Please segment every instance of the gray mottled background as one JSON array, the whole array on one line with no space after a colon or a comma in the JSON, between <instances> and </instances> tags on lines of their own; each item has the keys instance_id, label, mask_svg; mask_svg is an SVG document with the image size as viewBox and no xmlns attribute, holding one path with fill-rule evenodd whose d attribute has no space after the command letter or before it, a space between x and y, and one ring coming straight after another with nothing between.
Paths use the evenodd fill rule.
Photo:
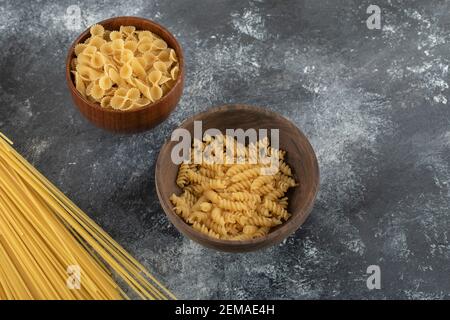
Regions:
<instances>
[{"instance_id":1,"label":"gray mottled background","mask_svg":"<svg viewBox=\"0 0 450 320\"><path fill-rule=\"evenodd\" d=\"M267 298L450 298L450 119L448 77L450 58L450 3L446 1L317 1L201 1L197 0L145 1L67 1L0 1L0 130L14 140L18 150L166 284L181 298L230 298L234 299ZM321 190L312 214L302 228L280 245L260 252L236 255L210 251L181 236L165 217L155 193L153 174L157 153L173 129L189 115L223 103L245 103L267 107L291 119L311 140L320 161ZM66 51L76 36L90 24L115 15L136 15L152 19L168 27L183 45L186 57L187 72L185 92L177 109L165 123L146 133L137 135L114 135L93 127L74 108L65 83L64 72ZM366 9L371 2L382 7L382 30L368 30ZM382 274L382 289L370 291L366 288L367 266L380 265ZM66 11L71 4L81 7L82 20L79 26L73 25Z\"/></svg>"}]
</instances>

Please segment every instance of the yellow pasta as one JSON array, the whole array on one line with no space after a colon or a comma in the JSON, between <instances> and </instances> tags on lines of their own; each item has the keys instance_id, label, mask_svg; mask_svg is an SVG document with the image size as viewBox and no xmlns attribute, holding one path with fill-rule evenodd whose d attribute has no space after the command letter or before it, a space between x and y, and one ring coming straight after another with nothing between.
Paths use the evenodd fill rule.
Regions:
<instances>
[{"instance_id":1,"label":"yellow pasta","mask_svg":"<svg viewBox=\"0 0 450 320\"><path fill-rule=\"evenodd\" d=\"M170 73L172 79L175 80L178 78L179 71L179 67L178 66L174 66L176 67L173 67Z\"/></svg>"},{"instance_id":2,"label":"yellow pasta","mask_svg":"<svg viewBox=\"0 0 450 320\"><path fill-rule=\"evenodd\" d=\"M190 169L188 164L182 163L180 166L178 173L176 182L179 187L182 188L187 184L189 180L188 173L189 169Z\"/></svg>"},{"instance_id":3,"label":"yellow pasta","mask_svg":"<svg viewBox=\"0 0 450 320\"><path fill-rule=\"evenodd\" d=\"M124 47L124 48L121 52L120 57L120 61L122 64L126 64L131 62L134 58L134 54L133 51Z\"/></svg>"},{"instance_id":4,"label":"yellow pasta","mask_svg":"<svg viewBox=\"0 0 450 320\"><path fill-rule=\"evenodd\" d=\"M147 37L148 38L153 39L153 33L151 31L145 30L143 31L139 31L138 34L138 39L141 40L142 40L142 39Z\"/></svg>"},{"instance_id":5,"label":"yellow pasta","mask_svg":"<svg viewBox=\"0 0 450 320\"><path fill-rule=\"evenodd\" d=\"M150 42L141 42L138 46L137 48L139 52L144 53L151 50L152 46L152 43Z\"/></svg>"},{"instance_id":6,"label":"yellow pasta","mask_svg":"<svg viewBox=\"0 0 450 320\"><path fill-rule=\"evenodd\" d=\"M163 74L158 82L159 85L161 86L165 84L170 81L171 81L171 78L164 75Z\"/></svg>"},{"instance_id":7,"label":"yellow pasta","mask_svg":"<svg viewBox=\"0 0 450 320\"><path fill-rule=\"evenodd\" d=\"M155 85L150 88L150 93L151 99L152 101L156 101L158 100L162 97L163 93L163 92L160 86L159 85Z\"/></svg>"},{"instance_id":8,"label":"yellow pasta","mask_svg":"<svg viewBox=\"0 0 450 320\"><path fill-rule=\"evenodd\" d=\"M75 55L78 56L86 49L87 45L87 44L80 43L76 45L74 49Z\"/></svg>"},{"instance_id":9,"label":"yellow pasta","mask_svg":"<svg viewBox=\"0 0 450 320\"><path fill-rule=\"evenodd\" d=\"M157 85L159 82L162 76L162 72L158 70L153 70L155 71L150 72L148 76L148 81L153 85Z\"/></svg>"},{"instance_id":10,"label":"yellow pasta","mask_svg":"<svg viewBox=\"0 0 450 320\"><path fill-rule=\"evenodd\" d=\"M84 96L86 96L86 87L81 77L78 73L75 73L75 85L77 90Z\"/></svg>"},{"instance_id":11,"label":"yellow pasta","mask_svg":"<svg viewBox=\"0 0 450 320\"><path fill-rule=\"evenodd\" d=\"M132 65L133 73L140 79L144 81L147 75L146 72L144 68L139 62L140 61L135 58L131 60L131 67Z\"/></svg>"},{"instance_id":12,"label":"yellow pasta","mask_svg":"<svg viewBox=\"0 0 450 320\"><path fill-rule=\"evenodd\" d=\"M137 29L133 26L121 26L119 30L121 31L119 32L128 36L133 35L136 30Z\"/></svg>"},{"instance_id":13,"label":"yellow pasta","mask_svg":"<svg viewBox=\"0 0 450 320\"><path fill-rule=\"evenodd\" d=\"M100 48L100 52L105 56L110 56L114 53L114 49L112 47L112 43L110 42L105 42Z\"/></svg>"},{"instance_id":14,"label":"yellow pasta","mask_svg":"<svg viewBox=\"0 0 450 320\"><path fill-rule=\"evenodd\" d=\"M270 165L249 162L255 159L250 147L235 144L235 154L227 159L236 162L237 158L245 160L243 164L220 164L212 162L205 162L198 164L184 163L180 165L176 183L183 191L182 196L171 195L170 199L174 206L174 210L183 219L195 229L211 237L235 241L252 239L265 236L275 227L289 219L290 215L288 211L288 199L285 195L288 189L297 185L291 169L282 159L285 155L284 151L273 149L270 145L268 140L264 139L253 145L271 154L281 155L279 166L272 175L264 175L262 170ZM213 137L204 136L204 142L195 140L192 155L195 151L194 147L204 151L206 147L217 147L220 153L220 144L229 145L236 140L228 136L221 135ZM151 80L155 81L158 77L154 73Z\"/></svg>"},{"instance_id":15,"label":"yellow pasta","mask_svg":"<svg viewBox=\"0 0 450 320\"><path fill-rule=\"evenodd\" d=\"M150 92L150 87L140 80L139 79L135 79L135 82L138 89L139 89L143 96L144 96L149 99L149 100L154 101Z\"/></svg>"},{"instance_id":16,"label":"yellow pasta","mask_svg":"<svg viewBox=\"0 0 450 320\"><path fill-rule=\"evenodd\" d=\"M126 97L130 100L135 101L139 99L140 97L140 92L139 90L135 88L130 88L132 89L129 89L126 95Z\"/></svg>"},{"instance_id":17,"label":"yellow pasta","mask_svg":"<svg viewBox=\"0 0 450 320\"><path fill-rule=\"evenodd\" d=\"M99 80L99 86L104 90L109 90L112 86L113 85L112 81L109 77L108 75L103 75Z\"/></svg>"},{"instance_id":18,"label":"yellow pasta","mask_svg":"<svg viewBox=\"0 0 450 320\"><path fill-rule=\"evenodd\" d=\"M151 102L150 100L144 97L139 98L137 101L134 101L134 105L138 107L140 107L150 104Z\"/></svg>"},{"instance_id":19,"label":"yellow pasta","mask_svg":"<svg viewBox=\"0 0 450 320\"><path fill-rule=\"evenodd\" d=\"M105 31L103 26L98 24L94 24L90 29L90 34L93 36L103 37Z\"/></svg>"},{"instance_id":20,"label":"yellow pasta","mask_svg":"<svg viewBox=\"0 0 450 320\"><path fill-rule=\"evenodd\" d=\"M118 31L111 31L109 34L110 41L111 39L112 41L122 39L122 34Z\"/></svg>"},{"instance_id":21,"label":"yellow pasta","mask_svg":"<svg viewBox=\"0 0 450 320\"><path fill-rule=\"evenodd\" d=\"M122 109L124 106L127 100L126 98L116 95L112 97L110 101L110 106L114 109Z\"/></svg>"},{"instance_id":22,"label":"yellow pasta","mask_svg":"<svg viewBox=\"0 0 450 320\"><path fill-rule=\"evenodd\" d=\"M104 96L101 100L100 104L102 108L108 108L111 104L111 96Z\"/></svg>"},{"instance_id":23,"label":"yellow pasta","mask_svg":"<svg viewBox=\"0 0 450 320\"><path fill-rule=\"evenodd\" d=\"M102 37L96 36L91 38L90 37L89 44L90 46L94 46L95 48L99 49L107 42Z\"/></svg>"},{"instance_id":24,"label":"yellow pasta","mask_svg":"<svg viewBox=\"0 0 450 320\"><path fill-rule=\"evenodd\" d=\"M100 25L93 25L90 29L90 36L82 43L76 45L74 49L76 57L70 63L76 89L90 101L98 103L104 108L127 110L142 107L159 100L171 90L179 76L179 65L178 58L174 49L168 47L166 42L158 36L147 30L138 30L133 26L120 26L119 30L106 30ZM133 99L123 99L119 96L108 99L102 99L106 96L112 96L115 91L122 88L128 89L134 87L140 91L137 97L137 91L133 91Z\"/></svg>"},{"instance_id":25,"label":"yellow pasta","mask_svg":"<svg viewBox=\"0 0 450 320\"><path fill-rule=\"evenodd\" d=\"M120 72L119 74L122 80L123 79L129 79L131 76L133 72L133 70L129 63L125 64L120 68Z\"/></svg>"},{"instance_id":26,"label":"yellow pasta","mask_svg":"<svg viewBox=\"0 0 450 320\"><path fill-rule=\"evenodd\" d=\"M160 39L155 39L155 41L153 41L152 45L155 49L162 50L167 48L167 44L164 40Z\"/></svg>"},{"instance_id":27,"label":"yellow pasta","mask_svg":"<svg viewBox=\"0 0 450 320\"><path fill-rule=\"evenodd\" d=\"M91 89L90 92L91 98L92 96L95 100L100 101L104 95L105 94L105 90L101 88L98 84L94 84Z\"/></svg>"},{"instance_id":28,"label":"yellow pasta","mask_svg":"<svg viewBox=\"0 0 450 320\"><path fill-rule=\"evenodd\" d=\"M11 147L12 142L0 133L0 300L58 300L62 299L66 300L106 300L129 299L124 291L125 286L142 299L174 299L175 297L163 286L138 262L81 210ZM208 230L208 234L214 235L213 231Z\"/></svg>"},{"instance_id":29,"label":"yellow pasta","mask_svg":"<svg viewBox=\"0 0 450 320\"><path fill-rule=\"evenodd\" d=\"M136 51L138 46L138 42L135 40L127 40L124 45L124 48L130 50L133 54Z\"/></svg>"},{"instance_id":30,"label":"yellow pasta","mask_svg":"<svg viewBox=\"0 0 450 320\"><path fill-rule=\"evenodd\" d=\"M154 68L162 73L166 73L167 71L167 66L164 62L160 61L156 61L153 65Z\"/></svg>"}]
</instances>

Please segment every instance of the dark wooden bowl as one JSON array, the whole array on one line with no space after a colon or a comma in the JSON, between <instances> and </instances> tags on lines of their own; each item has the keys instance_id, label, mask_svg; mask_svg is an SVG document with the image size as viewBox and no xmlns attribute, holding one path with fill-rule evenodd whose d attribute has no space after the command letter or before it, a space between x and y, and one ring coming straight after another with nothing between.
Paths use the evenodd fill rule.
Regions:
<instances>
[{"instance_id":1,"label":"dark wooden bowl","mask_svg":"<svg viewBox=\"0 0 450 320\"><path fill-rule=\"evenodd\" d=\"M287 237L300 227L311 211L319 188L319 169L315 153L307 138L295 125L282 116L262 108L243 105L227 105L208 110L186 120L180 127L186 129L193 135L194 121L203 121L203 131L209 128L216 128L225 133L225 129L241 128L245 130L250 128L261 129L279 129L279 135L280 149L287 151L286 161L292 169L299 186L291 189L288 193L289 199L288 211L292 214L291 218L281 225L273 229L267 236L251 240L241 241L221 240L209 237L195 230L178 216L174 211L169 198L172 193L180 194L181 190L176 184L176 178L179 167L171 161L171 149L178 143L169 140L165 143L160 152L156 163L155 180L157 193L162 207L169 219L179 231L191 239L205 246L222 251L235 252L242 252L251 251L277 244Z\"/></svg>"},{"instance_id":2,"label":"dark wooden bowl","mask_svg":"<svg viewBox=\"0 0 450 320\"><path fill-rule=\"evenodd\" d=\"M145 131L157 125L166 119L176 106L182 94L185 74L183 53L180 45L173 35L166 29L160 25L152 21L143 18L135 17L117 17L98 22L108 30L118 30L122 25L126 26L129 25L134 26L139 30L149 30L158 35L167 42L168 46L174 49L178 57L180 70L178 78L173 88L164 96L159 100L155 102L139 108L127 111L107 109L103 108L97 103L93 103L84 98L76 89L74 83L74 78L70 71L70 66L71 60L75 57L74 48L77 44L84 41L90 34L89 29L83 32L74 42L69 50L66 61L66 80L74 102L81 113L89 120L97 126L113 132L130 133Z\"/></svg>"}]
</instances>

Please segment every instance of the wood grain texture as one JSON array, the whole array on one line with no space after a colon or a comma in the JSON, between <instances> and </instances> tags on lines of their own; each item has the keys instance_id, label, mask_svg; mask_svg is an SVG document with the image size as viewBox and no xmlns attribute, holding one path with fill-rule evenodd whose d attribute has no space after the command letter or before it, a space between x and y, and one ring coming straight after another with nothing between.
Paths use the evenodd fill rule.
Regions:
<instances>
[{"instance_id":1,"label":"wood grain texture","mask_svg":"<svg viewBox=\"0 0 450 320\"><path fill-rule=\"evenodd\" d=\"M66 79L73 101L81 113L89 120L97 126L113 132L128 133L133 133L147 130L157 125L166 119L176 106L182 94L184 83L185 72L184 63L184 56L180 45L173 35L166 29L160 25L152 21L143 18L135 17L114 17L97 23L103 25L106 30L119 30L120 26L125 25L130 25L135 26L137 30L149 30L158 35L167 42L168 46L174 49L178 57L180 70L178 78L173 88L164 96L160 100L145 106L136 109L125 111L108 109L102 108L99 104L90 102L81 95L76 89L74 83L74 78L70 71L70 66L71 60L75 57L74 48L77 44L84 41L90 34L89 29L83 32L74 42L69 50L66 61Z\"/></svg>"},{"instance_id":2,"label":"wood grain texture","mask_svg":"<svg viewBox=\"0 0 450 320\"><path fill-rule=\"evenodd\" d=\"M262 108L243 105L227 105L214 108L186 120L180 127L188 130L193 137L194 121L203 121L203 131L209 128L216 128L225 133L225 129L232 129L241 128L245 130L250 128L259 129L279 129L280 149L287 151L286 161L292 169L299 186L288 190L289 202L288 210L293 216L283 224L273 229L267 236L255 239L243 241L234 241L215 239L207 236L195 230L178 216L174 211L169 198L172 193L180 194L181 190L176 184L176 178L179 167L171 161L171 150L178 143L168 140L160 151L156 164L155 179L157 193L162 207L169 219L179 231L191 239L205 246L218 250L232 252L242 252L251 251L274 245L280 242L299 228L311 212L319 186L319 170L316 155L306 136L293 124L288 120L280 115Z\"/></svg>"}]
</instances>

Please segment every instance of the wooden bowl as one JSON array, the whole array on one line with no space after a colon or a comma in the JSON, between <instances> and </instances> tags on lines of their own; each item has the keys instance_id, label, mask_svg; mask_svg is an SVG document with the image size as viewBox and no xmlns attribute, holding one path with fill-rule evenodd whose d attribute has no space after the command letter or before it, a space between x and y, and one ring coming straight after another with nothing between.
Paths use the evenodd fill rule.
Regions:
<instances>
[{"instance_id":1,"label":"wooden bowl","mask_svg":"<svg viewBox=\"0 0 450 320\"><path fill-rule=\"evenodd\" d=\"M184 83L184 59L181 47L173 35L166 29L160 25L152 21L143 18L133 17L116 17L99 22L106 30L119 30L120 26L127 25L135 26L137 30L149 30L158 35L167 42L168 46L174 49L178 57L180 70L178 78L173 88L164 96L160 100L142 107L130 110L115 110L102 108L99 104L91 102L83 97L76 89L74 83L74 78L70 71L71 60L75 57L74 50L75 46L89 37L90 33L89 29L85 30L74 42L69 50L66 61L66 80L74 102L81 113L89 120L97 126L113 132L130 133L145 131L157 125L166 119L176 106L182 94Z\"/></svg>"},{"instance_id":2,"label":"wooden bowl","mask_svg":"<svg viewBox=\"0 0 450 320\"><path fill-rule=\"evenodd\" d=\"M210 128L217 128L224 134L226 129L232 129L241 128L245 130L250 128L259 129L279 129L279 144L281 149L287 152L286 161L292 169L299 186L288 190L289 203L288 210L292 215L286 222L275 228L266 236L250 240L242 241L220 240L205 235L195 230L174 212L172 204L169 199L172 193L181 194L181 189L175 184L178 171L178 166L171 161L171 149L179 142L169 141L165 143L160 152L156 163L155 180L157 193L162 207L169 219L179 231L191 239L207 247L223 251L234 252L242 252L251 251L274 245L280 242L299 228L305 220L311 211L319 188L319 170L315 153L307 138L295 125L282 116L262 108L243 105L224 105L196 115L186 120L180 127L188 130L193 137L194 121L202 121L203 131Z\"/></svg>"}]
</instances>

